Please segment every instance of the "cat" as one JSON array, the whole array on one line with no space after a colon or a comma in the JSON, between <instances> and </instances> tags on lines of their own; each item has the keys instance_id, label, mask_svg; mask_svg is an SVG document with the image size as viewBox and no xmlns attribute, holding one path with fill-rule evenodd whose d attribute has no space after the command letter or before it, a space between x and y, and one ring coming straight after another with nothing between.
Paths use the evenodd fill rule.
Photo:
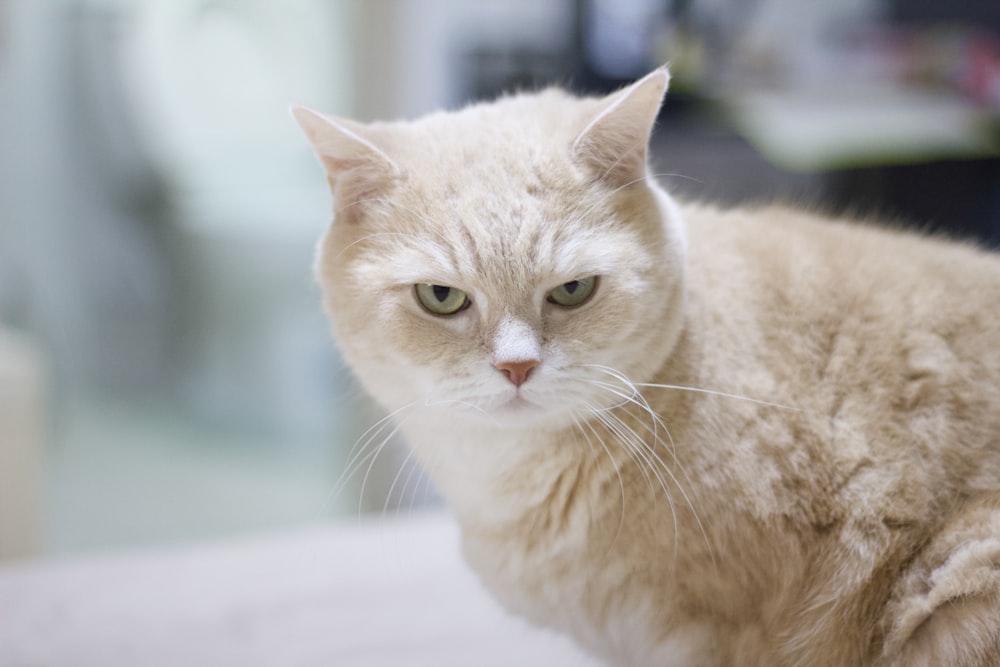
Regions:
<instances>
[{"instance_id":1,"label":"cat","mask_svg":"<svg viewBox=\"0 0 1000 667\"><path fill-rule=\"evenodd\" d=\"M334 201L334 220L319 245L316 270L336 341L356 375L398 424L460 524L464 556L502 605L532 622L571 635L583 647L612 665L965 667L1000 665L1000 258L972 246L773 205L728 209L677 201L654 179L647 146L670 76L663 67L607 97L577 97L555 88L431 114L413 122L359 123L295 106L291 109L325 168Z\"/></svg>"}]
</instances>

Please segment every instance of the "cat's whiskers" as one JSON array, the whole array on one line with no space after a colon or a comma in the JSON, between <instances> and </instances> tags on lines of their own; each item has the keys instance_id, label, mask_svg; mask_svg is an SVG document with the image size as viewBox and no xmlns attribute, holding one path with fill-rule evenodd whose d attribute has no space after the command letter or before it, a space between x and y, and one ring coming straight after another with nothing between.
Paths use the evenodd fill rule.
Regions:
<instances>
[{"instance_id":1,"label":"cat's whiskers","mask_svg":"<svg viewBox=\"0 0 1000 667\"><path fill-rule=\"evenodd\" d=\"M692 500L671 468L655 451L657 444L670 452L675 466L688 484L692 484L692 480L678 458L676 445L670 432L663 420L652 408L634 383L623 374L613 368L593 364L589 366L607 373L626 386L631 393L627 394L616 386L605 382L590 380L591 384L607 390L633 404L650 417L652 427L640 418L636 419L653 438L652 446L636 434L639 442L653 456L660 467L668 475L689 508L702 536L714 566L716 566L714 550L704 525ZM660 435L661 430L669 442L665 442ZM625 410L626 412L635 416L631 411Z\"/></svg>"},{"instance_id":2,"label":"cat's whiskers","mask_svg":"<svg viewBox=\"0 0 1000 667\"><path fill-rule=\"evenodd\" d=\"M800 412L804 409L754 398L744 395L697 387L681 385L654 383L633 382L620 372L612 368L598 364L585 364L582 366L600 370L614 377L628 386L638 393L640 388L658 388L707 394L727 398L745 401L765 406Z\"/></svg>"},{"instance_id":3,"label":"cat's whiskers","mask_svg":"<svg viewBox=\"0 0 1000 667\"><path fill-rule=\"evenodd\" d=\"M743 395L735 394L702 388L678 385L651 383L634 383L638 387L669 389L707 394L727 398L745 401L763 406L798 412L803 412L802 408L780 404L753 398Z\"/></svg>"},{"instance_id":4,"label":"cat's whiskers","mask_svg":"<svg viewBox=\"0 0 1000 667\"><path fill-rule=\"evenodd\" d=\"M643 419L636 419L653 438L653 445L660 445L670 452L674 465L678 468L688 484L693 483L678 458L675 444L668 428L659 415L655 412L641 393L625 376L609 368L605 368L606 371L613 375L633 391L624 403L631 403L636 405L651 418L652 426L648 425ZM591 381L601 387L606 388L619 395L617 388L611 384ZM680 491L684 493L682 485L675 479L675 483ZM664 441L660 435L661 430L666 437L668 442ZM692 503L685 497L689 505Z\"/></svg>"},{"instance_id":5,"label":"cat's whiskers","mask_svg":"<svg viewBox=\"0 0 1000 667\"><path fill-rule=\"evenodd\" d=\"M399 494L399 502L396 503L396 513L398 515L405 493L413 474L414 470L418 467L414 459L414 453L413 449L408 447L406 455L401 463L386 492L382 510L382 514L387 514L393 498L393 494L405 470L410 468Z\"/></svg>"},{"instance_id":6,"label":"cat's whiskers","mask_svg":"<svg viewBox=\"0 0 1000 667\"><path fill-rule=\"evenodd\" d=\"M444 460L448 455L448 451L433 447L423 448L420 452L419 460L416 454L416 449L409 448L410 455L401 463L401 467L409 463L410 469L399 495L400 502L397 511L401 509L411 478L416 476L416 481L411 492L407 511L412 513L418 498L425 492L420 489L432 484L432 477L428 471L441 467L448 462Z\"/></svg>"},{"instance_id":7,"label":"cat's whiskers","mask_svg":"<svg viewBox=\"0 0 1000 667\"><path fill-rule=\"evenodd\" d=\"M394 427L378 446L370 458L370 462L364 474L359 491L358 509L359 519L363 509L362 503L365 497L365 492L368 481L378 457L392 439L400 429L405 421L405 419L400 419Z\"/></svg>"},{"instance_id":8,"label":"cat's whiskers","mask_svg":"<svg viewBox=\"0 0 1000 667\"><path fill-rule=\"evenodd\" d=\"M598 410L592 405L587 406L596 419L614 436L620 445L624 445L623 449L628 456L637 464L645 479L651 495L655 503L658 495L654 488L653 479L650 475L646 464L652 463L642 456L641 447L637 446L638 435L624 422L615 414L606 410ZM658 477L659 487L669 499L669 491L665 486L665 480Z\"/></svg>"},{"instance_id":9,"label":"cat's whiskers","mask_svg":"<svg viewBox=\"0 0 1000 667\"><path fill-rule=\"evenodd\" d=\"M679 178L689 180L702 185L706 185L706 182L700 179L679 173L671 172L657 172L649 175L655 178Z\"/></svg>"},{"instance_id":10,"label":"cat's whiskers","mask_svg":"<svg viewBox=\"0 0 1000 667\"><path fill-rule=\"evenodd\" d=\"M618 394L621 399L620 401L604 407L594 407L593 410L606 411L612 411L633 402L638 395L637 391L633 391L631 396L625 395L624 393ZM594 380L588 380L588 383L592 385L601 387L603 389L609 389L614 386L608 383Z\"/></svg>"},{"instance_id":11,"label":"cat's whiskers","mask_svg":"<svg viewBox=\"0 0 1000 667\"><path fill-rule=\"evenodd\" d=\"M645 398L638 389L638 387L661 388L702 393L733 399L742 400L761 405L794 411L803 411L798 408L760 400L741 395L687 386L649 383L634 383L623 374L612 368L595 364L591 364L587 366L606 372L631 388L634 396L641 397L643 407L663 429L670 442L669 448L673 455L674 461L688 483L692 483L685 469L677 458L676 447L669 430L658 415L651 408Z\"/></svg>"},{"instance_id":12,"label":"cat's whiskers","mask_svg":"<svg viewBox=\"0 0 1000 667\"><path fill-rule=\"evenodd\" d=\"M635 383L622 373L610 367L592 364L588 366L606 373L628 388L631 392L626 401L637 405L650 416L653 424L652 429L643 423L653 436L655 441L668 449L671 453L674 463L684 471L677 457L676 448L669 430L663 420L652 408ZM669 441L669 446L658 436L661 428ZM605 383L600 383L598 385L617 390L616 386ZM598 381L591 380L592 383L598 383Z\"/></svg>"},{"instance_id":13,"label":"cat's whiskers","mask_svg":"<svg viewBox=\"0 0 1000 667\"><path fill-rule=\"evenodd\" d=\"M356 439L354 444L348 453L348 459L341 474L335 482L328 498L328 502L337 497L343 490L347 483L376 452L368 450L383 430L391 425L395 416L415 406L418 401L402 407L378 420Z\"/></svg>"},{"instance_id":14,"label":"cat's whiskers","mask_svg":"<svg viewBox=\"0 0 1000 667\"><path fill-rule=\"evenodd\" d=\"M479 412L495 421L496 417L481 407L470 402L457 399L434 399L428 398L414 401L395 410L379 419L358 437L348 454L348 459L341 474L334 484L328 496L327 502L331 502L341 493L352 478L365 468L358 496L358 514L362 513L367 484L378 458L391 440L400 430L416 408L438 407L448 405L460 405ZM404 481L400 493L401 500L415 471L420 470L424 478L423 469L415 460L413 450L408 448L407 453L388 488L383 506L383 512L387 512L394 492L405 470L410 466L410 471ZM412 498L416 497L415 489Z\"/></svg>"},{"instance_id":15,"label":"cat's whiskers","mask_svg":"<svg viewBox=\"0 0 1000 667\"><path fill-rule=\"evenodd\" d=\"M410 463L410 470L407 475L399 495L399 501L396 508L397 514L402 510L407 494L409 488L409 502L406 507L407 513L412 513L415 505L420 494L420 488L427 478L427 472L419 462L414 458ZM409 486L413 482L412 488Z\"/></svg>"},{"instance_id":16,"label":"cat's whiskers","mask_svg":"<svg viewBox=\"0 0 1000 667\"><path fill-rule=\"evenodd\" d=\"M675 505L666 478L660 470L666 469L659 457L651 454L650 449L638 433L615 413L603 411L599 412L592 412L597 419L617 440L619 444L645 478L655 510L659 494L654 490L654 480L666 499L673 525L674 546L673 551L675 563L679 550L679 523ZM657 467L657 460L661 465Z\"/></svg>"},{"instance_id":17,"label":"cat's whiskers","mask_svg":"<svg viewBox=\"0 0 1000 667\"><path fill-rule=\"evenodd\" d=\"M418 400L403 406L382 417L371 426L356 440L349 453L343 470L328 495L327 502L331 502L343 492L349 482L365 467L365 470L358 493L358 511L359 519L363 511L363 505L368 481L380 455L417 407L426 404L426 401ZM408 454L400 468L404 467L410 458ZM391 495L393 489L391 486L387 493Z\"/></svg>"},{"instance_id":18,"label":"cat's whiskers","mask_svg":"<svg viewBox=\"0 0 1000 667\"><path fill-rule=\"evenodd\" d=\"M585 425L593 433L610 462L619 484L621 497L621 509L619 519L619 523L614 537L609 545L606 553L610 553L617 541L620 535L624 525L626 506L626 493L624 481L621 475L620 467L606 444L589 420L581 421L576 411L571 414L571 418L576 428L583 436L592 451L596 451L594 447L593 442L584 427Z\"/></svg>"}]
</instances>

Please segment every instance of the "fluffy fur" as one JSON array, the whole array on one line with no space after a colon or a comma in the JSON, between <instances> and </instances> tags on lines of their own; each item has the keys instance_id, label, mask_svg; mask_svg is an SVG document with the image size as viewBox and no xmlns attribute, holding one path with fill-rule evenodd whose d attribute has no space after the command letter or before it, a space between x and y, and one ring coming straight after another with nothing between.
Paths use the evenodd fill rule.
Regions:
<instances>
[{"instance_id":1,"label":"fluffy fur","mask_svg":"<svg viewBox=\"0 0 1000 667\"><path fill-rule=\"evenodd\" d=\"M565 632L612 664L707 666L855 665L972 667L1000 664L1000 259L971 247L770 207L730 210L675 203L647 172L646 144L669 77L662 69L606 99L577 98L556 90L511 97L406 123L357 124L298 107L292 110L325 164L334 195L335 220L320 247L318 271L336 340L364 385L391 413L461 522L466 558L504 605L533 621ZM462 289L472 305L449 317L430 315L413 295L417 282ZM563 308L545 298L559 284L598 275L593 298L577 308ZM532 367L519 387L500 368L514 362Z\"/></svg>"}]
</instances>

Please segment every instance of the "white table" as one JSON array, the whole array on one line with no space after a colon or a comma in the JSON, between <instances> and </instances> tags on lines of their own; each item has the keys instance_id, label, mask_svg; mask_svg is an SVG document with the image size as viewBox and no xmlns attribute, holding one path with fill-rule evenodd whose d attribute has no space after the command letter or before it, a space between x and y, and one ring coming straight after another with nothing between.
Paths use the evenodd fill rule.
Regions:
<instances>
[{"instance_id":1,"label":"white table","mask_svg":"<svg viewBox=\"0 0 1000 667\"><path fill-rule=\"evenodd\" d=\"M355 521L305 528L281 535L181 548L163 548L62 559L0 568L0 663L3 667L234 666L486 667L490 666L589 667L597 665L565 639L511 618L492 600L460 558L457 527L445 514L429 514L390 519Z\"/></svg>"}]
</instances>

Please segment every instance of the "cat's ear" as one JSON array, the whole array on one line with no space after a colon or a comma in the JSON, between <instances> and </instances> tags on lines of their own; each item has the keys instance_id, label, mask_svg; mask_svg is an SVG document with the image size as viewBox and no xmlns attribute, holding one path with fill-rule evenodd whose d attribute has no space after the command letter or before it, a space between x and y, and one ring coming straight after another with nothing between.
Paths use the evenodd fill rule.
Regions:
<instances>
[{"instance_id":1,"label":"cat's ear","mask_svg":"<svg viewBox=\"0 0 1000 667\"><path fill-rule=\"evenodd\" d=\"M584 119L584 127L573 143L573 150L578 159L594 172L597 178L614 186L623 186L643 179L646 174L647 152L650 136L669 82L669 74L666 67L661 67L631 85L604 98L598 106L597 111Z\"/></svg>"},{"instance_id":2,"label":"cat's ear","mask_svg":"<svg viewBox=\"0 0 1000 667\"><path fill-rule=\"evenodd\" d=\"M290 113L305 133L326 170L331 189L339 209L344 210L367 199L376 197L402 174L399 166L380 145L385 141L367 126L353 121L329 116L300 105L290 105Z\"/></svg>"}]
</instances>

